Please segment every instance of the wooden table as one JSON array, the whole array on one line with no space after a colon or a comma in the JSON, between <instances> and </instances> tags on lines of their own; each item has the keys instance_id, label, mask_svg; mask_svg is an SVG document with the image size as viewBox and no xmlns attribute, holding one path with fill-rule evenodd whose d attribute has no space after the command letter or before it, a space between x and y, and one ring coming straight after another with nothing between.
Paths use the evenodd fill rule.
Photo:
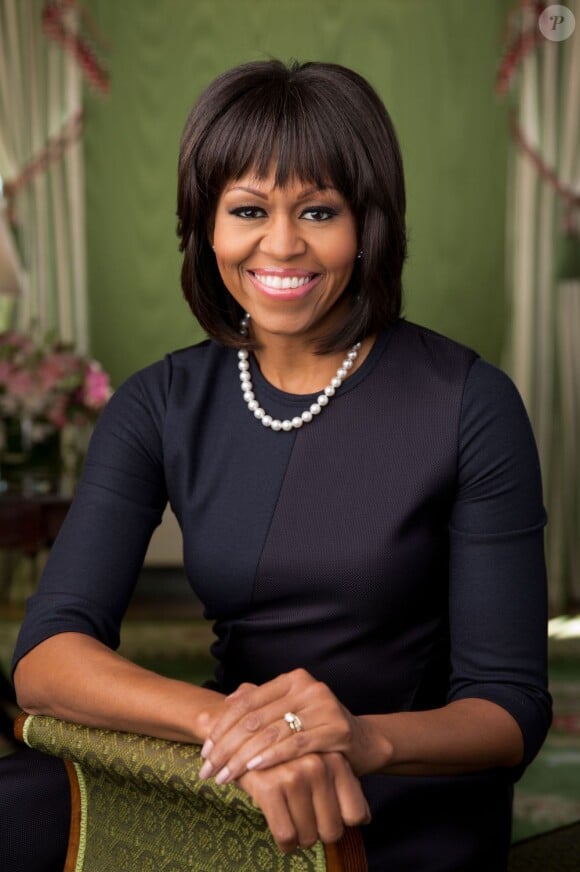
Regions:
<instances>
[{"instance_id":1,"label":"wooden table","mask_svg":"<svg viewBox=\"0 0 580 872\"><path fill-rule=\"evenodd\" d=\"M51 547L65 518L71 503L71 497L58 494L29 496L9 491L0 495L0 549L19 550L33 558L43 549Z\"/></svg>"}]
</instances>

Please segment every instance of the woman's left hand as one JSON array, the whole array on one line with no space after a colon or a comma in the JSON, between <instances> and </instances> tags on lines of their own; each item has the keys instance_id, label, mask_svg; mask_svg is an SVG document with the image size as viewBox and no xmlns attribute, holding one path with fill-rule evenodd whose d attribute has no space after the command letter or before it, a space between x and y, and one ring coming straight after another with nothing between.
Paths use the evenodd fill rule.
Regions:
<instances>
[{"instance_id":1,"label":"woman's left hand","mask_svg":"<svg viewBox=\"0 0 580 872\"><path fill-rule=\"evenodd\" d=\"M268 768L311 753L340 752L348 759L354 773L359 776L382 768L393 750L387 738L378 731L372 720L352 715L325 684L316 680L305 669L297 669L289 673L283 674L259 687L243 684L225 700L221 716L214 722L202 750L205 761L200 774L203 779L214 775L219 784L235 780L248 770ZM294 732L283 718L288 711L298 716L302 729Z\"/></svg>"}]
</instances>

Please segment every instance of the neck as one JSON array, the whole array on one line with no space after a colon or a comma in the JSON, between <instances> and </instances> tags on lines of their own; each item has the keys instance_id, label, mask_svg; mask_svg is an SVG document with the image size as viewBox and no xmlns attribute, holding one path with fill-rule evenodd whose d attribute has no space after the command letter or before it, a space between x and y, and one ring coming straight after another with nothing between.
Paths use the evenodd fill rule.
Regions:
<instances>
[{"instance_id":1,"label":"neck","mask_svg":"<svg viewBox=\"0 0 580 872\"><path fill-rule=\"evenodd\" d=\"M325 355L316 354L311 347L297 348L294 342L270 342L255 352L256 359L265 378L276 387L286 392L298 394L309 394L321 389L327 384L334 374L344 356L341 352Z\"/></svg>"},{"instance_id":2,"label":"neck","mask_svg":"<svg viewBox=\"0 0 580 872\"><path fill-rule=\"evenodd\" d=\"M287 337L275 337L255 352L255 356L264 377L270 384L283 391L296 394L310 394L321 390L328 385L347 354L347 351L340 351L327 354L317 354L311 345L296 342ZM361 349L349 376L353 374L366 358L374 342L375 336L370 336L363 341Z\"/></svg>"}]
</instances>

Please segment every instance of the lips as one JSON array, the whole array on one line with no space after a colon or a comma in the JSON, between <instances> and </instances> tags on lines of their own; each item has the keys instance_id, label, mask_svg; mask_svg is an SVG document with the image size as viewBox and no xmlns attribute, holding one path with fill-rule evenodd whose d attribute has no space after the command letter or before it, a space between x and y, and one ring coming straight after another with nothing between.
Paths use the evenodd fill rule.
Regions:
<instances>
[{"instance_id":1,"label":"lips","mask_svg":"<svg viewBox=\"0 0 580 872\"><path fill-rule=\"evenodd\" d=\"M285 269L283 270L248 270L248 275L254 286L269 296L274 296L280 299L295 299L304 295L321 279L321 274L295 269Z\"/></svg>"}]
</instances>

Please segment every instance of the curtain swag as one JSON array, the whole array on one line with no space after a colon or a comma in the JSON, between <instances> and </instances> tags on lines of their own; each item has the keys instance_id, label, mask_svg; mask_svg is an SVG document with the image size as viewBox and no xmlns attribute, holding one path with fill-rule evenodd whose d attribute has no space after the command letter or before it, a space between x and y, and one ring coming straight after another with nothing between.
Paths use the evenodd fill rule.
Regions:
<instances>
[{"instance_id":1,"label":"curtain swag","mask_svg":"<svg viewBox=\"0 0 580 872\"><path fill-rule=\"evenodd\" d=\"M55 331L63 340L73 343L82 354L88 352L88 330L85 240L85 201L82 144L82 69L75 54L48 36L47 16L61 14L69 42L79 30L79 11L75 3L45 3L41 0L0 0L0 176L4 182L4 201L8 203L12 249L17 254L23 287L12 320L20 330Z\"/></svg>"}]
</instances>

